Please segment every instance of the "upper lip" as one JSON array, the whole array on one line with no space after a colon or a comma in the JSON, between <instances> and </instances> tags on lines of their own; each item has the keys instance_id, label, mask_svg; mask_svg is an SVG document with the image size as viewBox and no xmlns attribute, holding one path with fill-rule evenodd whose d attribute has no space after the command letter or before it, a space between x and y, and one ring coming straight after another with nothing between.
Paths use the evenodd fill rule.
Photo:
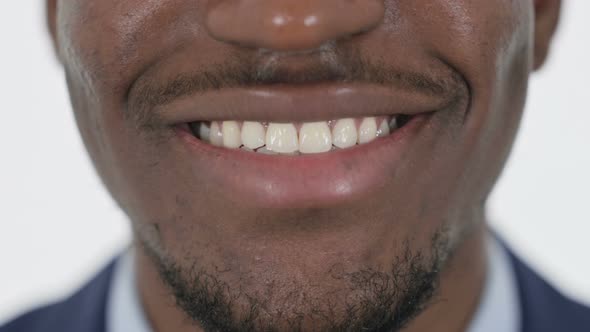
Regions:
<instances>
[{"instance_id":1,"label":"upper lip","mask_svg":"<svg viewBox=\"0 0 590 332\"><path fill-rule=\"evenodd\" d=\"M444 109L457 101L460 95L447 92L436 93L414 89L400 89L374 84L349 84L341 83L323 84L257 86L250 88L227 88L216 90L211 90L177 98L156 106L149 111L170 125L200 121L216 121L231 120L281 122L304 122L372 116L405 114L410 115L431 112Z\"/></svg>"}]
</instances>

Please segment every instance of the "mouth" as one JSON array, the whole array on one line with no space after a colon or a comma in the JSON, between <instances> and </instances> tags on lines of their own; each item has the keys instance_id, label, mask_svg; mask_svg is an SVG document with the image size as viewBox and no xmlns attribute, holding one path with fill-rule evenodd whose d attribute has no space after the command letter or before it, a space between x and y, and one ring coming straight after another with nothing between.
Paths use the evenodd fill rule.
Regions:
<instances>
[{"instance_id":1,"label":"mouth","mask_svg":"<svg viewBox=\"0 0 590 332\"><path fill-rule=\"evenodd\" d=\"M318 208L348 204L369 197L403 181L397 179L401 170L414 169L419 162L429 160L450 116L461 114L454 95L433 94L371 85L307 85L303 86L274 86L270 88L213 90L175 99L171 102L154 108L154 112L176 133L173 143L177 152L175 162L186 166L187 171L196 176L198 185L207 186L210 195L239 206L259 208Z\"/></svg>"},{"instance_id":2,"label":"mouth","mask_svg":"<svg viewBox=\"0 0 590 332\"><path fill-rule=\"evenodd\" d=\"M386 187L394 174L419 156L430 153L424 149L424 143L436 139L428 128L435 124L436 111L412 115L398 115L340 119L300 123L226 120L222 121L197 121L175 126L180 145L185 151L181 153L182 159L189 162L190 168L199 171L200 176L216 184L211 190L212 196L215 191L237 206L284 209L329 207L352 203Z\"/></svg>"},{"instance_id":3,"label":"mouth","mask_svg":"<svg viewBox=\"0 0 590 332\"><path fill-rule=\"evenodd\" d=\"M413 118L409 115L399 114L401 115L375 116L356 118L344 118L325 121L303 122L272 122L227 120L223 121L198 121L186 123L180 126L181 129L191 134L194 138L211 145L228 149L237 149L248 152L268 155L289 156L328 153L370 143L390 135L402 128Z\"/></svg>"}]
</instances>

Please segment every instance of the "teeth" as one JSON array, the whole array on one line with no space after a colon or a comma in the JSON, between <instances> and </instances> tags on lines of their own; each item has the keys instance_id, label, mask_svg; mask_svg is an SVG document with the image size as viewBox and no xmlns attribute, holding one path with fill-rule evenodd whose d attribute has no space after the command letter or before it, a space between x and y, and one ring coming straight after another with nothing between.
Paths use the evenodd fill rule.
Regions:
<instances>
[{"instance_id":1,"label":"teeth","mask_svg":"<svg viewBox=\"0 0 590 332\"><path fill-rule=\"evenodd\" d=\"M275 155L278 153L269 150L265 147L262 147L255 151L258 153L270 155Z\"/></svg>"},{"instance_id":2,"label":"teeth","mask_svg":"<svg viewBox=\"0 0 590 332\"><path fill-rule=\"evenodd\" d=\"M359 135L358 140L359 144L364 144L372 141L376 138L377 132L377 128L376 119L373 117L368 117L363 119L360 126L359 131Z\"/></svg>"},{"instance_id":3,"label":"teeth","mask_svg":"<svg viewBox=\"0 0 590 332\"><path fill-rule=\"evenodd\" d=\"M218 122L215 121L211 123L210 130L209 141L212 145L219 146L223 146L223 137L222 133L221 128Z\"/></svg>"},{"instance_id":4,"label":"teeth","mask_svg":"<svg viewBox=\"0 0 590 332\"><path fill-rule=\"evenodd\" d=\"M214 121L209 124L205 122L195 122L189 124L191 131L200 139L213 145L265 154L292 154L290 155L321 153L352 147L357 144L369 143L377 138L387 136L399 127L395 116L391 117L368 117L360 119L346 118L333 121L323 121L302 123L298 129L294 123L270 123L266 125L260 122L252 121L245 121L241 123L237 121Z\"/></svg>"},{"instance_id":5,"label":"teeth","mask_svg":"<svg viewBox=\"0 0 590 332\"><path fill-rule=\"evenodd\" d=\"M207 142L209 142L210 135L210 131L211 131L209 127L206 123L202 122L199 122L198 125L197 134L198 132L198 137Z\"/></svg>"},{"instance_id":6,"label":"teeth","mask_svg":"<svg viewBox=\"0 0 590 332\"><path fill-rule=\"evenodd\" d=\"M332 137L328 123L324 121L322 122L306 123L301 126L299 133L299 151L302 153L320 153L330 151L332 147Z\"/></svg>"},{"instance_id":7,"label":"teeth","mask_svg":"<svg viewBox=\"0 0 590 332\"><path fill-rule=\"evenodd\" d=\"M347 148L356 145L358 139L358 135L354 119L348 118L350 119L342 119L337 121L333 129L333 143L335 147L342 148Z\"/></svg>"},{"instance_id":8,"label":"teeth","mask_svg":"<svg viewBox=\"0 0 590 332\"><path fill-rule=\"evenodd\" d=\"M242 144L239 125L236 121L223 121L222 125L223 147L230 148L234 149L239 148Z\"/></svg>"},{"instance_id":9,"label":"teeth","mask_svg":"<svg viewBox=\"0 0 590 332\"><path fill-rule=\"evenodd\" d=\"M269 123L266 134L266 148L271 151L281 153L292 153L298 151L299 147L297 135L297 131L296 127L292 124L274 123Z\"/></svg>"},{"instance_id":10,"label":"teeth","mask_svg":"<svg viewBox=\"0 0 590 332\"><path fill-rule=\"evenodd\" d=\"M387 136L390 134L390 129L389 125L386 120L382 120L380 125L378 129L377 128L377 132L376 136L378 137L382 137Z\"/></svg>"},{"instance_id":11,"label":"teeth","mask_svg":"<svg viewBox=\"0 0 590 332\"><path fill-rule=\"evenodd\" d=\"M391 131L392 131L398 128L397 121L397 117L393 116L395 117L392 117L388 125L390 130Z\"/></svg>"},{"instance_id":12,"label":"teeth","mask_svg":"<svg viewBox=\"0 0 590 332\"><path fill-rule=\"evenodd\" d=\"M261 147L265 145L265 129L261 123L257 122L244 122L242 126L241 134L241 138L242 144L246 147L250 149L256 149Z\"/></svg>"}]
</instances>

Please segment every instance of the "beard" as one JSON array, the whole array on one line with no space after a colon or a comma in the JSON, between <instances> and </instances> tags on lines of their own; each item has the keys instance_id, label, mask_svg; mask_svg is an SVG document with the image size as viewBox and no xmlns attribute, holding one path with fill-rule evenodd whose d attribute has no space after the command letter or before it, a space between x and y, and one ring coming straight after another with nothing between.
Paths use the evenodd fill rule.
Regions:
<instances>
[{"instance_id":1,"label":"beard","mask_svg":"<svg viewBox=\"0 0 590 332\"><path fill-rule=\"evenodd\" d=\"M188 269L149 241L140 240L141 246L156 268L161 279L175 298L176 305L192 322L196 329L200 328L207 332L220 331L228 332L241 331L400 331L432 303L438 290L441 269L450 258L456 243L452 245L447 231L440 229L431 239L429 247L418 250L412 250L409 242L405 242L400 254L385 269L365 268L351 272L327 273L339 285L337 289L326 290L317 283L315 287L292 280L277 280L270 283L260 282L261 291L248 291L241 278L237 283L223 280L223 271L212 272L194 262ZM259 280L256 275L249 278Z\"/></svg>"}]
</instances>

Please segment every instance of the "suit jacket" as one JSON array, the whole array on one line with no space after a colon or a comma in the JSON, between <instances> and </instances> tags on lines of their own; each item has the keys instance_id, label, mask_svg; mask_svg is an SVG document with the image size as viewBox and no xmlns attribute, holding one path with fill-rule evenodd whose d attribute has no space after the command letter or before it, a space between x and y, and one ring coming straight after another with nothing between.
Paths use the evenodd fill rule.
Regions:
<instances>
[{"instance_id":1,"label":"suit jacket","mask_svg":"<svg viewBox=\"0 0 590 332\"><path fill-rule=\"evenodd\" d=\"M0 328L0 332L107 332L105 318L107 296L113 272L114 261L107 266L96 277L75 294L63 301L37 309L23 315ZM518 285L522 317L522 332L590 332L590 308L581 305L563 296L509 251L509 255Z\"/></svg>"}]
</instances>

